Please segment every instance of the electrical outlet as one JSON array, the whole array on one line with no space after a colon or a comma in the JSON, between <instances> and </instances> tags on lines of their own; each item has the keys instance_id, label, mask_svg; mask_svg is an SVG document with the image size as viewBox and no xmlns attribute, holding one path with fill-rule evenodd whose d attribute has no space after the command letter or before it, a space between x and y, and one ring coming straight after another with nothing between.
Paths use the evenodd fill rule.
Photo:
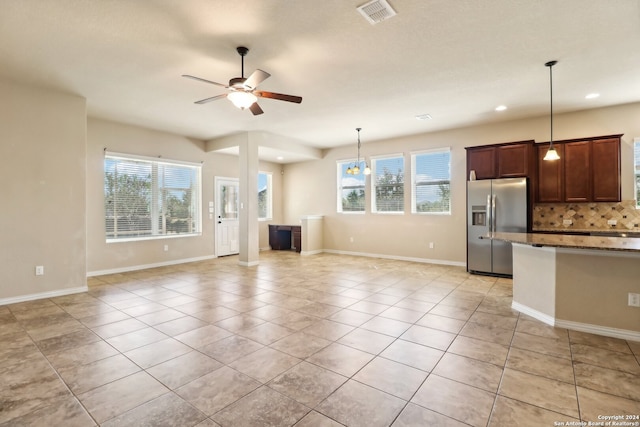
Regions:
<instances>
[{"instance_id":1,"label":"electrical outlet","mask_svg":"<svg viewBox=\"0 0 640 427\"><path fill-rule=\"evenodd\" d=\"M429 247L430 249L434 249L434 242L429 242Z\"/></svg>"},{"instance_id":2,"label":"electrical outlet","mask_svg":"<svg viewBox=\"0 0 640 427\"><path fill-rule=\"evenodd\" d=\"M168 245L164 245L164 251L168 251L169 250L169 246Z\"/></svg>"},{"instance_id":3,"label":"electrical outlet","mask_svg":"<svg viewBox=\"0 0 640 427\"><path fill-rule=\"evenodd\" d=\"M40 276L44 275L44 266L36 266L35 269L35 274L36 276Z\"/></svg>"},{"instance_id":4,"label":"electrical outlet","mask_svg":"<svg viewBox=\"0 0 640 427\"><path fill-rule=\"evenodd\" d=\"M350 242L353 243L354 241L354 237L350 237Z\"/></svg>"},{"instance_id":5,"label":"electrical outlet","mask_svg":"<svg viewBox=\"0 0 640 427\"><path fill-rule=\"evenodd\" d=\"M628 296L628 305L634 307L640 307L640 294L638 293L629 293Z\"/></svg>"},{"instance_id":6,"label":"electrical outlet","mask_svg":"<svg viewBox=\"0 0 640 427\"><path fill-rule=\"evenodd\" d=\"M607 223L609 225L613 225L613 226L617 225L617 220L613 219L614 220L608 220Z\"/></svg>"}]
</instances>

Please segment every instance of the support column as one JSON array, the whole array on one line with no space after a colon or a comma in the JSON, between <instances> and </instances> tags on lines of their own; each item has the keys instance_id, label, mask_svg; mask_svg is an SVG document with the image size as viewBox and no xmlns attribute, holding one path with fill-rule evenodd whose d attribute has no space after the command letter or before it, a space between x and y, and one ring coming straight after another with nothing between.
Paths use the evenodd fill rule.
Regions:
<instances>
[{"instance_id":1,"label":"support column","mask_svg":"<svg viewBox=\"0 0 640 427\"><path fill-rule=\"evenodd\" d=\"M259 240L258 217L258 198L257 179L259 166L258 151L258 144L255 138L252 138L251 132L247 134L247 139L239 144L239 199L240 203L239 224L239 264L243 266L254 266L259 264Z\"/></svg>"}]
</instances>

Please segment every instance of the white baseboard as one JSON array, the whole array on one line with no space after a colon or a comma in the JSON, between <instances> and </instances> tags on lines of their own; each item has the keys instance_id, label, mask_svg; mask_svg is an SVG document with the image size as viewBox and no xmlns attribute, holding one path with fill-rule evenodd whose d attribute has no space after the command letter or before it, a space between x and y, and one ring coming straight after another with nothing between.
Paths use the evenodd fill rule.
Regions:
<instances>
[{"instance_id":1,"label":"white baseboard","mask_svg":"<svg viewBox=\"0 0 640 427\"><path fill-rule=\"evenodd\" d=\"M200 261L208 260L218 258L214 255L206 256L175 260L168 261L157 263L124 267L112 269L87 272L87 277L90 277L103 275L120 273L141 270L152 268L167 266Z\"/></svg>"},{"instance_id":2,"label":"white baseboard","mask_svg":"<svg viewBox=\"0 0 640 427\"><path fill-rule=\"evenodd\" d=\"M322 250L304 251L304 250L300 252L300 255L305 256L314 255L319 254L323 252L323 250Z\"/></svg>"},{"instance_id":3,"label":"white baseboard","mask_svg":"<svg viewBox=\"0 0 640 427\"><path fill-rule=\"evenodd\" d=\"M5 305L48 298L52 298L62 296L79 293L85 292L89 291L87 285L78 287L69 288L53 291L18 296L16 297L4 298L0 299L0 306Z\"/></svg>"},{"instance_id":4,"label":"white baseboard","mask_svg":"<svg viewBox=\"0 0 640 427\"><path fill-rule=\"evenodd\" d=\"M512 302L512 308L522 313L530 316L548 325L572 330L621 339L640 342L640 332L603 326L558 319L516 302Z\"/></svg>"},{"instance_id":5,"label":"white baseboard","mask_svg":"<svg viewBox=\"0 0 640 427\"><path fill-rule=\"evenodd\" d=\"M255 261L249 262L240 261L239 260L238 265L246 267L251 267L259 265L259 261Z\"/></svg>"},{"instance_id":6,"label":"white baseboard","mask_svg":"<svg viewBox=\"0 0 640 427\"><path fill-rule=\"evenodd\" d=\"M636 331L615 328L583 323L557 319L555 323L555 326L572 330L621 339L640 342L640 332Z\"/></svg>"},{"instance_id":7,"label":"white baseboard","mask_svg":"<svg viewBox=\"0 0 640 427\"><path fill-rule=\"evenodd\" d=\"M461 262L444 260L419 258L379 254L368 253L358 252L344 251L329 249L325 249L321 252L336 254L358 256L375 258L388 259L413 262L434 264L455 266L466 267L466 262Z\"/></svg>"}]
</instances>

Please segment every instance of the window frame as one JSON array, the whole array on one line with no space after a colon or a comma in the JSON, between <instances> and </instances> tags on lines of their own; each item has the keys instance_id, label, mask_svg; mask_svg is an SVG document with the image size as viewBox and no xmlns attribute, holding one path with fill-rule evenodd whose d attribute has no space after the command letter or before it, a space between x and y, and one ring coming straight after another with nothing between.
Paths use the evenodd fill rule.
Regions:
<instances>
[{"instance_id":1,"label":"window frame","mask_svg":"<svg viewBox=\"0 0 640 427\"><path fill-rule=\"evenodd\" d=\"M337 180L336 185L337 193L336 191L337 213L352 215L358 215L366 213L366 175L363 174L366 161L362 158L359 165L361 173L357 177L362 176L362 185L342 187L343 171L343 166L349 167L351 165L356 163L358 159L352 158L353 159L340 160L336 161L336 174ZM363 194L362 210L346 210L345 212L342 202L342 193L345 188L349 189L351 188L355 189L362 188Z\"/></svg>"},{"instance_id":2,"label":"window frame","mask_svg":"<svg viewBox=\"0 0 640 427\"><path fill-rule=\"evenodd\" d=\"M437 148L418 151L414 151L410 153L411 159L411 213L418 215L452 215L451 179L452 175L452 168L451 147L443 147L441 148ZM422 211L417 211L417 186L422 185L432 185L444 181L448 182L449 188L449 211L426 212ZM448 168L449 175L448 180L442 180L442 179L418 182L416 182L416 176L417 172L416 163L418 156L432 154L436 154L438 153L448 153L449 157Z\"/></svg>"},{"instance_id":3,"label":"window frame","mask_svg":"<svg viewBox=\"0 0 640 427\"><path fill-rule=\"evenodd\" d=\"M405 212L405 204L406 200L405 196L406 192L406 161L404 153L394 153L392 154L374 156L370 157L371 165L371 212L376 214L399 215L403 215ZM377 203L377 194L376 190L378 186L377 181L377 164L379 160L385 160L388 159L402 159L402 172L403 176L402 189L403 187L402 196L402 209L390 211L382 210L378 210Z\"/></svg>"},{"instance_id":4,"label":"window frame","mask_svg":"<svg viewBox=\"0 0 640 427\"><path fill-rule=\"evenodd\" d=\"M202 164L198 163L175 160L161 159L145 156L105 151L103 166L103 183L105 238L106 243L113 243L185 237L196 237L202 235ZM150 218L150 234L124 237L110 237L107 227L108 216L107 207L107 188L106 181L108 172L105 166L108 159L116 161L146 163L151 166L151 185L148 210ZM189 232L168 234L166 224L156 224L156 219L166 220L166 216L162 215L162 208L167 206L166 198L167 192L173 188L168 185L161 185L158 176L158 171L165 166L190 168L195 175L193 179L193 186L190 190L197 193L191 195L192 200L190 211L192 215L193 231ZM174 191L185 190L175 186ZM115 230L115 236L119 233ZM115 219L114 228L117 222ZM139 230L143 232L147 230Z\"/></svg>"},{"instance_id":5,"label":"window frame","mask_svg":"<svg viewBox=\"0 0 640 427\"><path fill-rule=\"evenodd\" d=\"M269 221L273 219L273 172L259 171L258 174L258 221ZM266 185L267 202L266 213L267 214L264 218L260 216L260 205L259 198L260 190L259 186L260 180L260 175L265 175L267 180Z\"/></svg>"}]
</instances>

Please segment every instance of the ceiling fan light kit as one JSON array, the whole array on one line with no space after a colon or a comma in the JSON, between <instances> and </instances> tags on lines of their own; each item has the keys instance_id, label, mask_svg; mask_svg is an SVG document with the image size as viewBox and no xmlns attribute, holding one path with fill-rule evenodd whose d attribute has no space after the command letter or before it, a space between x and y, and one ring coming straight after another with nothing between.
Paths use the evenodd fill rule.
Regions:
<instances>
[{"instance_id":1,"label":"ceiling fan light kit","mask_svg":"<svg viewBox=\"0 0 640 427\"><path fill-rule=\"evenodd\" d=\"M242 110L249 109L253 115L259 115L264 112L257 102L258 97L263 98L267 98L301 104L302 98L298 96L282 94L264 91L256 91L257 86L271 75L263 70L258 69L251 74L248 78L244 78L244 58L250 50L244 46L240 46L235 49L241 57L241 77L232 78L227 85L186 74L182 76L184 77L229 89L229 93L206 98L195 102L197 104L204 104L222 98L226 98L234 104L238 108Z\"/></svg>"}]
</instances>

